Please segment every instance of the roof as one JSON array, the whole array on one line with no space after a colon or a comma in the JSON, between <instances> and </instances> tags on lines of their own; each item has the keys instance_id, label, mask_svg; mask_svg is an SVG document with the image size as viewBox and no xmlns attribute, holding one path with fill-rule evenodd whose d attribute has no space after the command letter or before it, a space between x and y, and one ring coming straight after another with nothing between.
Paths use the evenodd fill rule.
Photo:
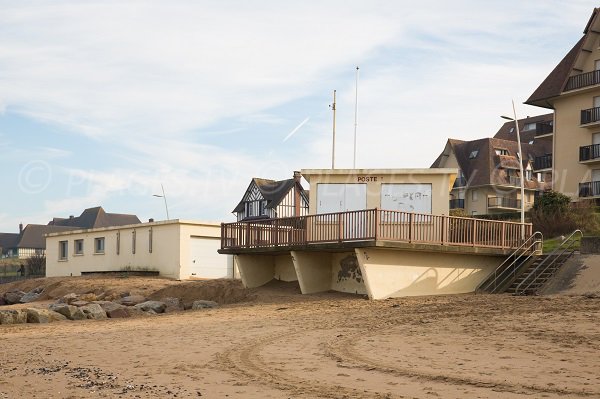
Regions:
<instances>
[{"instance_id":1,"label":"roof","mask_svg":"<svg viewBox=\"0 0 600 399\"><path fill-rule=\"evenodd\" d=\"M97 207L85 209L79 217L71 217L67 219L63 218L55 218L47 225L60 226L64 226L82 228L94 228L137 224L142 223L136 215L126 214L106 213L102 207Z\"/></svg>"},{"instance_id":2,"label":"roof","mask_svg":"<svg viewBox=\"0 0 600 399\"><path fill-rule=\"evenodd\" d=\"M0 248L3 249L13 248L17 247L17 246L19 239L19 234L17 233L0 233Z\"/></svg>"},{"instance_id":3,"label":"roof","mask_svg":"<svg viewBox=\"0 0 600 399\"><path fill-rule=\"evenodd\" d=\"M292 179L289 179L278 181L260 178L253 178L246 192L247 193L249 191L253 184L257 187L263 198L267 201L266 208L275 208L283 199L294 186L296 180ZM233 211L233 213L242 212L244 209L244 199L246 195L245 193L244 196ZM302 188L301 184L299 188Z\"/></svg>"},{"instance_id":4,"label":"roof","mask_svg":"<svg viewBox=\"0 0 600 399\"><path fill-rule=\"evenodd\" d=\"M450 155L447 151L452 151L455 155L459 166L465 177L469 186L498 185L507 185L508 179L507 169L519 169L519 162L517 157L518 145L517 141L492 138L483 138L478 140L466 141L449 139L444 150L432 165L432 168L444 167L444 158ZM538 140L531 144L521 142L524 164L537 157L550 153L552 144L549 140ZM542 188L536 180L526 181L525 188L538 189ZM495 149L506 149L507 155L497 155ZM476 152L477 156L472 156Z\"/></svg>"},{"instance_id":5,"label":"roof","mask_svg":"<svg viewBox=\"0 0 600 399\"><path fill-rule=\"evenodd\" d=\"M74 227L45 225L29 224L23 230L19 237L18 248L36 248L41 249L46 248L45 238L45 234L74 230Z\"/></svg>"},{"instance_id":6,"label":"roof","mask_svg":"<svg viewBox=\"0 0 600 399\"><path fill-rule=\"evenodd\" d=\"M584 30L584 35L573 47L550 73L546 78L534 92L525 103L547 108L554 108L547 100L559 96L562 92L573 70L573 68L583 48L587 38L590 33L597 33L591 28L594 23L600 9L595 8Z\"/></svg>"},{"instance_id":7,"label":"roof","mask_svg":"<svg viewBox=\"0 0 600 399\"><path fill-rule=\"evenodd\" d=\"M536 130L524 130L526 124L543 122L548 123L553 122L554 116L553 112L543 115L528 117L522 119L518 119L518 123L520 132L521 142L529 143L530 141L535 140ZM494 136L494 138L507 140L516 141L516 134L514 121L506 121Z\"/></svg>"}]
</instances>

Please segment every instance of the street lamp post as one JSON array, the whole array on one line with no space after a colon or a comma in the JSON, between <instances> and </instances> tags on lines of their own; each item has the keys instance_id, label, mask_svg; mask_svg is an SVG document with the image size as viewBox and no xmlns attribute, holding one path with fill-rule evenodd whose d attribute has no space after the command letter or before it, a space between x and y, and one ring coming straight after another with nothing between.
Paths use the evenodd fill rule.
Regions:
<instances>
[{"instance_id":1,"label":"street lamp post","mask_svg":"<svg viewBox=\"0 0 600 399\"><path fill-rule=\"evenodd\" d=\"M167 220L170 220L169 215L168 207L167 205L167 201L164 189L162 182L161 185L162 195L153 194L154 197L163 198L164 201L167 218Z\"/></svg>"},{"instance_id":2,"label":"street lamp post","mask_svg":"<svg viewBox=\"0 0 600 399\"><path fill-rule=\"evenodd\" d=\"M520 181L521 203L521 236L522 240L525 240L525 205L524 182L525 177L523 172L522 149L518 121L515 107L514 100L512 100L513 114L514 118L506 116L501 116L501 118L514 121L517 136L518 152L519 167L520 175Z\"/></svg>"}]
</instances>

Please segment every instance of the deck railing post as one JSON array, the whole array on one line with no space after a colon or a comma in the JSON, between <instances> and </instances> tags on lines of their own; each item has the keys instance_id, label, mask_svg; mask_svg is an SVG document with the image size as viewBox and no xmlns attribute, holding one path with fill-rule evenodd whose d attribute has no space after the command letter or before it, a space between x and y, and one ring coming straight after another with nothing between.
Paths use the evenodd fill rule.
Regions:
<instances>
[{"instance_id":1,"label":"deck railing post","mask_svg":"<svg viewBox=\"0 0 600 399\"><path fill-rule=\"evenodd\" d=\"M380 220L379 209L377 208L376 207L374 211L375 213L374 221L375 225L375 240L377 240L379 236L379 226Z\"/></svg>"},{"instance_id":2,"label":"deck railing post","mask_svg":"<svg viewBox=\"0 0 600 399\"><path fill-rule=\"evenodd\" d=\"M279 232L278 223L278 219L275 219L274 224L274 231L275 235L274 239L271 240L276 248L278 246Z\"/></svg>"},{"instance_id":3,"label":"deck railing post","mask_svg":"<svg viewBox=\"0 0 600 399\"><path fill-rule=\"evenodd\" d=\"M501 242L501 246L503 249L506 248L506 237L505 239L506 233L506 223L504 222L502 222L502 231Z\"/></svg>"},{"instance_id":4,"label":"deck railing post","mask_svg":"<svg viewBox=\"0 0 600 399\"><path fill-rule=\"evenodd\" d=\"M445 243L446 229L446 222L447 216L443 215L442 217L441 226L441 245L444 245Z\"/></svg>"},{"instance_id":5,"label":"deck railing post","mask_svg":"<svg viewBox=\"0 0 600 399\"><path fill-rule=\"evenodd\" d=\"M473 221L472 238L472 244L474 247L476 242L477 224L477 220L474 219Z\"/></svg>"},{"instance_id":6,"label":"deck railing post","mask_svg":"<svg viewBox=\"0 0 600 399\"><path fill-rule=\"evenodd\" d=\"M250 247L250 223L247 223L246 226L246 246L247 248Z\"/></svg>"},{"instance_id":7,"label":"deck railing post","mask_svg":"<svg viewBox=\"0 0 600 399\"><path fill-rule=\"evenodd\" d=\"M343 229L342 218L342 214L340 213L337 214L338 222L338 241L341 242L342 242Z\"/></svg>"},{"instance_id":8,"label":"deck railing post","mask_svg":"<svg viewBox=\"0 0 600 399\"><path fill-rule=\"evenodd\" d=\"M413 231L413 213L409 213L409 227L408 242L411 243L412 243Z\"/></svg>"}]
</instances>

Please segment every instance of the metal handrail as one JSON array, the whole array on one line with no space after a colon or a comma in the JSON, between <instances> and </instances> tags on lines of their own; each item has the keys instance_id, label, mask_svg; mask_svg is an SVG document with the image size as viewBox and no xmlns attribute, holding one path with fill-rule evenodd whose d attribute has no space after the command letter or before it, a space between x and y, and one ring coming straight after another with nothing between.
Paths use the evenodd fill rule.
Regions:
<instances>
[{"instance_id":1,"label":"metal handrail","mask_svg":"<svg viewBox=\"0 0 600 399\"><path fill-rule=\"evenodd\" d=\"M574 245L576 241L573 237L578 233L580 240L583 235L582 230L576 230L563 240L560 245L547 256L515 289L515 295L519 295L528 290L531 285L535 282L538 276L545 272L549 268L567 251ZM534 276L534 278L523 288L520 287L527 281L528 281L530 276ZM545 265L545 267L538 274L538 269ZM570 257L575 251L574 248L569 254ZM550 259L550 262L546 265L544 264ZM561 252L557 254L560 250Z\"/></svg>"},{"instance_id":2,"label":"metal handrail","mask_svg":"<svg viewBox=\"0 0 600 399\"><path fill-rule=\"evenodd\" d=\"M509 277L516 277L515 274L519 266L530 259L537 250L537 247L543 245L543 234L537 231L528 238L494 270L494 279L488 282L489 277L481 283L477 290L478 291L483 290L492 293L496 293L498 287L502 287ZM526 255L526 258L521 261L520 260ZM512 262L508 263L512 258ZM501 277L502 279L498 282Z\"/></svg>"}]
</instances>

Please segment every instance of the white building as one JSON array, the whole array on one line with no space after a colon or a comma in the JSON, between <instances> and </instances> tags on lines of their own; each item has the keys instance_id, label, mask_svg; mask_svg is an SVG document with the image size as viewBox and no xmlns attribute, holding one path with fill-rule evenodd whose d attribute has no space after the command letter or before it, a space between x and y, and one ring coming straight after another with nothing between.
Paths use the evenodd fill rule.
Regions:
<instances>
[{"instance_id":1,"label":"white building","mask_svg":"<svg viewBox=\"0 0 600 399\"><path fill-rule=\"evenodd\" d=\"M179 220L170 220L122 226L67 231L46 235L46 276L78 276L82 274L98 272L141 271L158 272L160 276L181 280L190 279L235 278L233 257L229 255L221 255L216 252L220 247L220 225L216 223L209 223Z\"/></svg>"}]
</instances>

